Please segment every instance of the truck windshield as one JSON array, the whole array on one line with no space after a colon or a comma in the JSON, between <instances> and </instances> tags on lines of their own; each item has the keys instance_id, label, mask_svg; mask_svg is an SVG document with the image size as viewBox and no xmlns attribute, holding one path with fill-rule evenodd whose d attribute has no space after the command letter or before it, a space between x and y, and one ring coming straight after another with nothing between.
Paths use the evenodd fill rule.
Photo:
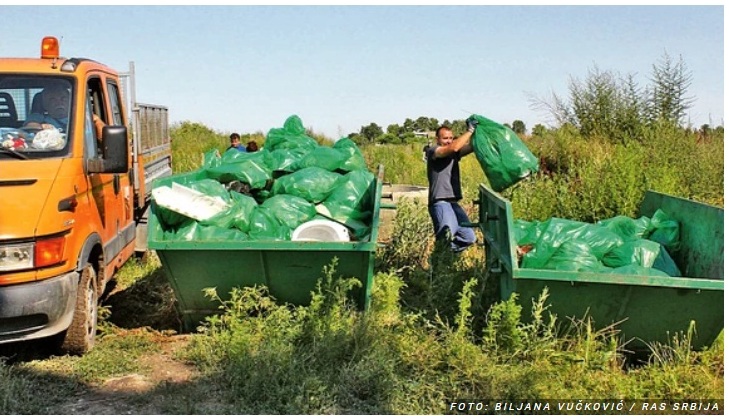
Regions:
<instances>
[{"instance_id":1,"label":"truck windshield","mask_svg":"<svg viewBox=\"0 0 729 416\"><path fill-rule=\"evenodd\" d=\"M16 153L21 153L30 158L57 157L67 153L70 135L69 128L73 98L71 82L65 78L46 76L10 75L0 74L0 147ZM0 152L0 158L7 158L10 152Z\"/></svg>"}]
</instances>

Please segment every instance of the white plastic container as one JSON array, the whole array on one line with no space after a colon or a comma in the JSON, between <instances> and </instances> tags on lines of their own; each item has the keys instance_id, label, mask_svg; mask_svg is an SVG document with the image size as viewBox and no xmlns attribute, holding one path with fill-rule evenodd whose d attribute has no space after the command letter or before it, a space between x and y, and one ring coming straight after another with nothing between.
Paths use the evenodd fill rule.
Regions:
<instances>
[{"instance_id":1,"label":"white plastic container","mask_svg":"<svg viewBox=\"0 0 729 416\"><path fill-rule=\"evenodd\" d=\"M157 204L160 206L199 221L206 220L223 211L229 208L229 205L219 197L211 197L195 190L176 183L172 183L172 187L162 186L153 189L152 196Z\"/></svg>"},{"instance_id":2,"label":"white plastic container","mask_svg":"<svg viewBox=\"0 0 729 416\"><path fill-rule=\"evenodd\" d=\"M311 241L334 242L346 242L350 241L350 237L348 229L343 225L333 221L321 219L316 219L302 224L293 231L292 237L292 241Z\"/></svg>"}]
</instances>

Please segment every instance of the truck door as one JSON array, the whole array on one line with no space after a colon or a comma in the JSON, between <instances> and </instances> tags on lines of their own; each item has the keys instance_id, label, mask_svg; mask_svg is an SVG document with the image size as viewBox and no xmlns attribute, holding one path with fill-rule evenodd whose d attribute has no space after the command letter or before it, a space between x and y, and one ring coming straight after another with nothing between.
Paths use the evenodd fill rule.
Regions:
<instances>
[{"instance_id":1,"label":"truck door","mask_svg":"<svg viewBox=\"0 0 729 416\"><path fill-rule=\"evenodd\" d=\"M93 173L89 175L89 181L98 214L103 229L101 230L104 250L104 281L110 279L114 270L119 267L129 256L130 251L125 249L133 242L135 235L135 229L132 212L133 196L128 172L121 174ZM118 86L114 79L99 76L90 78L87 82L89 98L86 125L94 125L94 115L106 125L125 125L122 103ZM87 155L96 155L104 150L98 147L99 139L96 128L87 129L85 134L94 136L86 139L86 145L91 148Z\"/></svg>"}]
</instances>

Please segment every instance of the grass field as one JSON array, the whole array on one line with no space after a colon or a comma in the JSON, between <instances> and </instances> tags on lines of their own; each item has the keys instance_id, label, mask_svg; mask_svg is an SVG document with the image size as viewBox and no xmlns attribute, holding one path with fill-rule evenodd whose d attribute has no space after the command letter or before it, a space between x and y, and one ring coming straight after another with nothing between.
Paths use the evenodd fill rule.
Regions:
<instances>
[{"instance_id":1,"label":"grass field","mask_svg":"<svg viewBox=\"0 0 729 416\"><path fill-rule=\"evenodd\" d=\"M561 328L549 316L549 293L534 302L531 319L519 321L520 308L514 300L498 302L494 286L486 279L482 247L473 247L456 257L434 244L425 205L411 201L398 206L390 242L377 251L371 311L362 314L345 295L352 281L337 278L335 264L322 272L323 286L306 308L274 303L263 287L234 290L221 315L209 321L169 356L195 371L181 383L160 382L144 392L123 398L131 413L220 414L449 414L447 403L456 400L640 400L649 398L669 403L724 398L724 349L723 334L708 349L693 350L690 329L652 347L652 355L636 361L621 345L612 328L595 328L589 319ZM596 139L588 141L567 130L556 130L545 136L524 139L543 164L544 172L503 194L513 202L516 216L527 220L560 217L588 221L619 215L634 215L643 192L648 188L723 206L723 136L698 143L692 135L681 131L659 131L640 144L609 144ZM12 354L0 367L0 412L8 414L42 414L64 409L81 392L108 386L109 381L132 373L157 381L146 358L163 353L170 340L178 338L179 320L174 307L174 296L154 253L127 263L117 276L118 286L103 307L97 348L84 357ZM387 182L425 185L425 170L418 145L387 145L362 148L370 169L384 164ZM172 131L176 172L198 168L203 152L226 147L226 136L200 126L185 125ZM484 175L474 158L465 159L462 168L466 201L473 200ZM472 219L476 208L467 203Z\"/></svg>"}]
</instances>

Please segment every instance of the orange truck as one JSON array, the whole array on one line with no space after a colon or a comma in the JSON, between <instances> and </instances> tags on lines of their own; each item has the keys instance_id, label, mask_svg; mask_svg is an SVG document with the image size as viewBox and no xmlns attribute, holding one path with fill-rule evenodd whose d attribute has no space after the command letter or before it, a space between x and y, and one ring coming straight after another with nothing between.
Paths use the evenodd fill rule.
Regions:
<instances>
[{"instance_id":1,"label":"orange truck","mask_svg":"<svg viewBox=\"0 0 729 416\"><path fill-rule=\"evenodd\" d=\"M137 251L146 251L146 221L152 180L171 174L171 150L167 107L137 103L134 90L134 64L130 63L129 72L120 73L101 63L85 58L64 58L59 55L59 43L53 36L42 40L40 58L0 58L0 344L42 338L55 343L65 353L82 354L93 348L99 302L115 272Z\"/></svg>"}]
</instances>

